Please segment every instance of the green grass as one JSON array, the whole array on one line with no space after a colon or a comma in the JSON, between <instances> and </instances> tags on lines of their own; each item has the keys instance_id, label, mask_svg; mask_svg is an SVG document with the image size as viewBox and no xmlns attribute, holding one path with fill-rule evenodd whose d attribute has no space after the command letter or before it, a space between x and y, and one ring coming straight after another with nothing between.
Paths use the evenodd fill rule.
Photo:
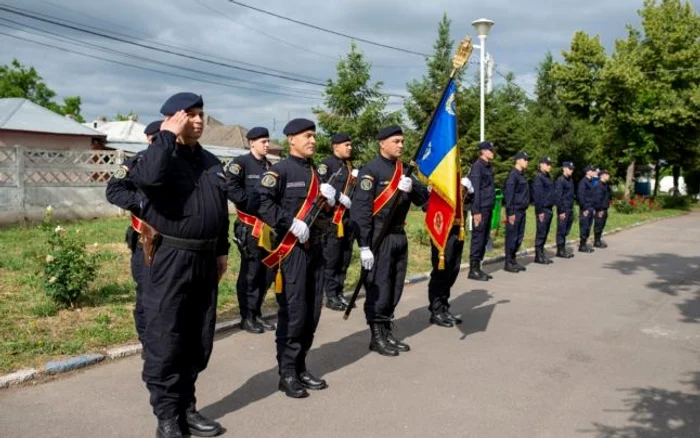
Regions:
<instances>
[{"instance_id":1,"label":"green grass","mask_svg":"<svg viewBox=\"0 0 700 438\"><path fill-rule=\"evenodd\" d=\"M76 309L59 309L43 294L40 262L48 255L43 233L38 226L17 226L0 230L0 374L26 367L41 367L45 361L86 352L97 351L106 347L136 341L132 314L135 296L129 261L130 254L124 242L124 234L128 218L115 218L62 224L66 228L79 231L90 251L96 253L101 265L95 279ZM407 231L409 238L409 275L427 272L431 269L429 243L423 231L423 214L419 211L411 211L407 220ZM229 259L229 270L220 284L218 310L219 320L231 319L238 315L235 283L239 260L237 248L232 244ZM607 228L612 229L657 217L669 217L682 213L673 209L641 214L621 215L611 211ZM359 255L355 247L346 285L348 289L354 285L359 275ZM532 247L535 227L534 214L532 208L528 216L526 237L523 247ZM503 230L494 234L494 248L492 254L503 253ZM269 310L275 307L274 293L269 291L265 305ZM570 238L577 239L578 227L575 223ZM554 225L549 237L552 243L554 235ZM469 255L466 243L465 258Z\"/></svg>"}]
</instances>

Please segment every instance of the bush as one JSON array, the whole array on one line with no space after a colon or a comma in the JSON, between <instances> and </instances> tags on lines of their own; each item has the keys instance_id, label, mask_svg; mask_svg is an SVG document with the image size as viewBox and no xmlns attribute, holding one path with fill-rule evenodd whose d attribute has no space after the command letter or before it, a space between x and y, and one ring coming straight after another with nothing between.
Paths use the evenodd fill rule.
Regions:
<instances>
[{"instance_id":1,"label":"bush","mask_svg":"<svg viewBox=\"0 0 700 438\"><path fill-rule=\"evenodd\" d=\"M663 209L669 209L690 210L692 202L692 197L688 196L663 196L658 198L659 203Z\"/></svg>"},{"instance_id":2,"label":"bush","mask_svg":"<svg viewBox=\"0 0 700 438\"><path fill-rule=\"evenodd\" d=\"M638 195L628 200L621 199L613 201L613 207L615 211L621 214L625 214L644 213L652 211L657 211L661 209L661 205L651 197L643 197Z\"/></svg>"},{"instance_id":3,"label":"bush","mask_svg":"<svg viewBox=\"0 0 700 438\"><path fill-rule=\"evenodd\" d=\"M94 278L98 265L96 257L87 252L84 244L77 236L76 232L71 233L58 225L54 228L51 219L51 209L48 207L45 219L41 227L45 230L48 246L48 253L43 261L43 288L48 297L59 307L74 307L76 302L87 290L90 283Z\"/></svg>"}]
</instances>

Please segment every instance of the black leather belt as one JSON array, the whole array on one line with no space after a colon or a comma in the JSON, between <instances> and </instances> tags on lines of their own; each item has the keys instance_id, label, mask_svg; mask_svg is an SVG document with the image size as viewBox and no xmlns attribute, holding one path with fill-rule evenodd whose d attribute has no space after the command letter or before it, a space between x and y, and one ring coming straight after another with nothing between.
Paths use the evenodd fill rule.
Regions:
<instances>
[{"instance_id":1,"label":"black leather belt","mask_svg":"<svg viewBox=\"0 0 700 438\"><path fill-rule=\"evenodd\" d=\"M217 245L218 239L210 239L204 240L188 239L178 238L170 236L162 235L162 244L174 248L195 251L215 251Z\"/></svg>"}]
</instances>

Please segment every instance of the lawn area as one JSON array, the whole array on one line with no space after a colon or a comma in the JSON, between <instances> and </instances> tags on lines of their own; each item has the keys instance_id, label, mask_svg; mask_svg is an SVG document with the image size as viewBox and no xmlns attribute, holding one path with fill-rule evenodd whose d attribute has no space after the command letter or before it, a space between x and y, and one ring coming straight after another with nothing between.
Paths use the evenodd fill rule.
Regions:
<instances>
[{"instance_id":1,"label":"lawn area","mask_svg":"<svg viewBox=\"0 0 700 438\"><path fill-rule=\"evenodd\" d=\"M58 310L44 294L42 287L41 262L48 255L44 232L37 226L18 226L0 230L0 374L27 367L41 367L46 360L83 353L99 351L103 348L135 341L136 337L132 316L134 298L134 287L129 268L129 253L124 242L124 234L128 218L115 218L62 224L70 232L79 233L91 251L96 253L101 263L98 273L90 289L75 309ZM430 271L429 239L423 230L423 214L419 211L411 211L407 227L410 244L409 257L409 275ZM238 266L238 251L233 244L229 259L229 271L220 286L219 305L219 321L237 317L237 304L235 294L235 283ZM612 229L657 217L669 217L684 213L678 210L665 210L640 214L620 215L611 210L607 228ZM359 275L358 253L356 247L346 289L352 287ZM530 209L524 247L531 247L534 239L534 211ZM501 253L503 244L503 230L499 235L494 235L494 253ZM274 296L270 291L266 306L274 308ZM577 238L578 226L574 225L570 239ZM554 238L554 226L548 238L551 243Z\"/></svg>"}]
</instances>

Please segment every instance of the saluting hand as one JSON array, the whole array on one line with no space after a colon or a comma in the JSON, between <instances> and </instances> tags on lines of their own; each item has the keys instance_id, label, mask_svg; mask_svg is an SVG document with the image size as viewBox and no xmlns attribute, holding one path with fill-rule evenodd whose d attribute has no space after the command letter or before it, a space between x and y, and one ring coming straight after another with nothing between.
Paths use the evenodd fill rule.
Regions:
<instances>
[{"instance_id":1,"label":"saluting hand","mask_svg":"<svg viewBox=\"0 0 700 438\"><path fill-rule=\"evenodd\" d=\"M188 122L188 118L187 113L183 110L181 110L169 117L166 117L161 126L161 131L168 131L173 133L174 135L179 136L183 133L186 127Z\"/></svg>"}]
</instances>

